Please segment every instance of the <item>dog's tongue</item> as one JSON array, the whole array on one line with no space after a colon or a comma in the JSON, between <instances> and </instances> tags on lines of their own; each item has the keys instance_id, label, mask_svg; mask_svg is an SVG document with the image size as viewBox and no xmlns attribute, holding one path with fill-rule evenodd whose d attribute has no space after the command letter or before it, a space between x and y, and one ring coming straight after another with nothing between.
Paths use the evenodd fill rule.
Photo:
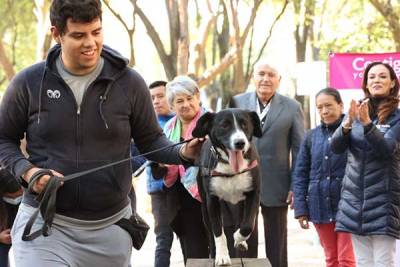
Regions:
<instances>
[{"instance_id":1,"label":"dog's tongue","mask_svg":"<svg viewBox=\"0 0 400 267\"><path fill-rule=\"evenodd\" d=\"M229 150L229 162L234 172L238 172L248 167L247 165L246 167L246 162L243 157L242 151L233 151Z\"/></svg>"}]
</instances>

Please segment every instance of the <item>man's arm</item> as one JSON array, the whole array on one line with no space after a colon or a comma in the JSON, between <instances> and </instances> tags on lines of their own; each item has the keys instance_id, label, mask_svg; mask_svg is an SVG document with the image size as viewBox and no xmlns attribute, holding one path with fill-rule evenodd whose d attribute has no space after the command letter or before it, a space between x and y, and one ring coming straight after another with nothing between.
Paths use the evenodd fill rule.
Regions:
<instances>
[{"instance_id":1,"label":"man's arm","mask_svg":"<svg viewBox=\"0 0 400 267\"><path fill-rule=\"evenodd\" d=\"M290 139L291 149L290 147L291 153L291 170L293 171L294 168L296 164L297 155L304 135L304 117L303 112L298 102L296 102L296 107L294 117L292 123L291 134ZM290 208L293 208L293 200L292 181L290 181L290 189L288 193L287 200L287 202L290 206Z\"/></svg>"},{"instance_id":2,"label":"man's arm","mask_svg":"<svg viewBox=\"0 0 400 267\"><path fill-rule=\"evenodd\" d=\"M130 120L132 136L141 154L157 150L159 151L145 156L150 160L157 162L169 164L183 164L188 163L179 155L192 159L192 154L196 153L198 145L196 140L194 140L189 144L181 149L182 145L172 146L173 144L164 134L158 123L152 103L150 94L146 84L142 78L137 73L133 71L129 73L130 84L134 84L135 88L129 91L130 96L129 97L132 111L132 115ZM164 147L166 149L159 150Z\"/></svg>"},{"instance_id":3,"label":"man's arm","mask_svg":"<svg viewBox=\"0 0 400 267\"><path fill-rule=\"evenodd\" d=\"M20 140L24 138L24 134L27 128L29 104L29 95L25 84L24 73L20 73L12 80L3 97L0 109L0 159L1 165L5 167L14 177L19 177L29 169L33 167L33 166L25 157L20 149Z\"/></svg>"},{"instance_id":4,"label":"man's arm","mask_svg":"<svg viewBox=\"0 0 400 267\"><path fill-rule=\"evenodd\" d=\"M291 144L292 164L291 163L292 171L296 163L297 155L303 139L305 131L304 128L304 115L302 110L300 106L301 105L297 103L297 107L296 108L292 125L291 134L290 139L291 137Z\"/></svg>"}]
</instances>

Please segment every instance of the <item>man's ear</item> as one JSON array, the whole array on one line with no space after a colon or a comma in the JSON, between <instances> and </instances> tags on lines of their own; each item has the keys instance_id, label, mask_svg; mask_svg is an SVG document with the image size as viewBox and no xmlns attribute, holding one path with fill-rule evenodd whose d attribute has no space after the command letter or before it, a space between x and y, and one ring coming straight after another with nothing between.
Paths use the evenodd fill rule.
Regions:
<instances>
[{"instance_id":1,"label":"man's ear","mask_svg":"<svg viewBox=\"0 0 400 267\"><path fill-rule=\"evenodd\" d=\"M207 112L201 116L197 122L196 126L193 131L192 134L192 136L197 138L204 137L208 134L210 133L211 128L215 115L215 113Z\"/></svg>"},{"instance_id":2,"label":"man's ear","mask_svg":"<svg viewBox=\"0 0 400 267\"><path fill-rule=\"evenodd\" d=\"M253 136L257 137L261 137L262 135L262 130L260 121L259 117L257 113L253 111L249 111L249 114L252 120L254 128L253 129Z\"/></svg>"},{"instance_id":3,"label":"man's ear","mask_svg":"<svg viewBox=\"0 0 400 267\"><path fill-rule=\"evenodd\" d=\"M61 34L58 29L54 26L50 26L52 27L50 28L52 37L55 41L56 42L59 44L61 43Z\"/></svg>"}]
</instances>

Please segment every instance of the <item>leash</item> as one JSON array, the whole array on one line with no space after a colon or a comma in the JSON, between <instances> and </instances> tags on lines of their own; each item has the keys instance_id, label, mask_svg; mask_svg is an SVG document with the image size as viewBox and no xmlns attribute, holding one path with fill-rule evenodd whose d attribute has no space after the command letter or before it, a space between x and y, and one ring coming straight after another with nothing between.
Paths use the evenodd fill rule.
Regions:
<instances>
[{"instance_id":1,"label":"leash","mask_svg":"<svg viewBox=\"0 0 400 267\"><path fill-rule=\"evenodd\" d=\"M32 193L37 194L33 190L33 186L38 179L44 175L48 175L51 177L45 187L39 195L34 199L39 202L38 207L29 219L24 229L22 237L22 241L32 241L41 235L48 236L51 234L51 228L56 210L56 201L57 191L63 181L66 182L73 179L107 168L126 162L141 156L145 156L180 145L191 141L195 138L193 138L164 147L132 157L127 158L87 170L75 173L62 177L54 176L50 169L42 169L33 174L28 185L28 190ZM31 229L39 214L39 211L44 221L44 223L42 227L36 231L31 233Z\"/></svg>"}]
</instances>

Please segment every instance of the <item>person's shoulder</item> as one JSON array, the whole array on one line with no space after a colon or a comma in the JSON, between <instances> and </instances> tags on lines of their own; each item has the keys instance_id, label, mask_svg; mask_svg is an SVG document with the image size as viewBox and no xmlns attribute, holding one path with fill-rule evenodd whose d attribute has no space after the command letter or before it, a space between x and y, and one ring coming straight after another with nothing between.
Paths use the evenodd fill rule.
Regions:
<instances>
[{"instance_id":1,"label":"person's shoulder","mask_svg":"<svg viewBox=\"0 0 400 267\"><path fill-rule=\"evenodd\" d=\"M13 78L10 84L10 88L25 83L31 84L36 81L36 82L40 82L44 73L45 65L44 61L42 62L36 63L23 69L16 74Z\"/></svg>"},{"instance_id":2,"label":"person's shoulder","mask_svg":"<svg viewBox=\"0 0 400 267\"><path fill-rule=\"evenodd\" d=\"M245 101L247 101L248 98L251 97L252 94L255 94L255 92L243 92L245 93L241 93L236 95L232 97L233 102L239 103Z\"/></svg>"},{"instance_id":3,"label":"person's shoulder","mask_svg":"<svg viewBox=\"0 0 400 267\"><path fill-rule=\"evenodd\" d=\"M235 99L241 99L246 98L255 93L256 92L245 92L243 93L238 94L232 97Z\"/></svg>"},{"instance_id":4,"label":"person's shoulder","mask_svg":"<svg viewBox=\"0 0 400 267\"><path fill-rule=\"evenodd\" d=\"M143 77L134 69L128 65L129 60L124 57L116 50L106 45L103 46L102 54L101 54L104 59L106 71L106 75L111 77L111 78L116 80L117 82L123 80L129 79L131 81L139 81L144 83Z\"/></svg>"},{"instance_id":5,"label":"person's shoulder","mask_svg":"<svg viewBox=\"0 0 400 267\"><path fill-rule=\"evenodd\" d=\"M276 95L280 100L280 101L285 103L290 107L299 108L301 106L299 102L295 99L278 93Z\"/></svg>"}]
</instances>

